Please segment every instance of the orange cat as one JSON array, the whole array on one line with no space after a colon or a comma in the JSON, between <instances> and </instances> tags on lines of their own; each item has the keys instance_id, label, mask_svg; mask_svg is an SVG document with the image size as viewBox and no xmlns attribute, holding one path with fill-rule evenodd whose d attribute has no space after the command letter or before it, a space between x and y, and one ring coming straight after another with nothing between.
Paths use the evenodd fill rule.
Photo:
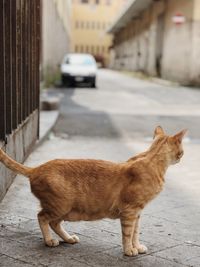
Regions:
<instances>
[{"instance_id":1,"label":"orange cat","mask_svg":"<svg viewBox=\"0 0 200 267\"><path fill-rule=\"evenodd\" d=\"M67 160L59 159L53 160L34 168L26 167L9 158L1 149L0 152L0 161L13 171L29 177L32 192L40 201L42 209L38 215L39 224L44 238L45 244L52 247L59 245L59 241L52 238L49 227L66 242L72 244L79 242L79 238L75 235L70 236L61 226L61 221L97 220L105 218L117 219L119 218L121 222L123 247L125 255L132 256L146 252L147 248L139 243L139 220L141 212L148 202L155 198L162 189L164 184L164 175L169 165L179 162L183 154L182 140L186 132L186 129L173 136L167 136L159 125L155 130L154 141L150 148L145 152L122 163L116 163L100 160L89 160L77 159Z\"/></svg>"}]
</instances>

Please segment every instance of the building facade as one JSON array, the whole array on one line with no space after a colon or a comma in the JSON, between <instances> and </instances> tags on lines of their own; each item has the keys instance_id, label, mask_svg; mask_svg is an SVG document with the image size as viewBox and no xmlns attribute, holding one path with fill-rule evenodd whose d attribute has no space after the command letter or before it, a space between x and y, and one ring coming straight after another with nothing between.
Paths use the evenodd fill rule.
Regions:
<instances>
[{"instance_id":1,"label":"building facade","mask_svg":"<svg viewBox=\"0 0 200 267\"><path fill-rule=\"evenodd\" d=\"M123 8L127 1L125 0L72 0L72 44L71 48L72 52L85 53L89 53L94 55L97 60L103 64L101 65L107 66L109 62L109 49L112 43L112 36L106 33L106 30L110 27L119 11Z\"/></svg>"},{"instance_id":2,"label":"building facade","mask_svg":"<svg viewBox=\"0 0 200 267\"><path fill-rule=\"evenodd\" d=\"M147 73L148 75L162 77L162 78L178 82L185 85L189 84L200 85L200 63L198 59L200 55L200 0L179 0L175 1L171 0L141 0L132 0L122 14L118 18L108 31L114 35L114 39L113 43L114 49L113 66L118 69L123 69L135 71L141 71Z\"/></svg>"},{"instance_id":3,"label":"building facade","mask_svg":"<svg viewBox=\"0 0 200 267\"><path fill-rule=\"evenodd\" d=\"M64 55L70 51L71 33L71 0L41 0L42 8L42 25L41 64L41 75L44 80L48 80L56 76L59 70L59 66L62 60Z\"/></svg>"}]
</instances>

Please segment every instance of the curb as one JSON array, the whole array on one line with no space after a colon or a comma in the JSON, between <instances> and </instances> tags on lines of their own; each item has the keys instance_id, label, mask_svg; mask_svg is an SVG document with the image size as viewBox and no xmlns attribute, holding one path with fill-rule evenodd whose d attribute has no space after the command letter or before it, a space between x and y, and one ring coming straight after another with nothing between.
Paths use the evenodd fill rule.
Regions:
<instances>
[{"instance_id":1,"label":"curb","mask_svg":"<svg viewBox=\"0 0 200 267\"><path fill-rule=\"evenodd\" d=\"M171 87L180 87L181 85L180 83L168 80L162 79L163 78L154 77L150 77L150 81L154 81L153 82L158 84L161 85Z\"/></svg>"},{"instance_id":2,"label":"curb","mask_svg":"<svg viewBox=\"0 0 200 267\"><path fill-rule=\"evenodd\" d=\"M60 112L59 110L55 110L53 111L41 111L40 114L40 127L39 125L40 133L40 137L36 142L35 147L34 145L33 151L39 147L48 137L56 123L60 114ZM51 122L45 127L43 124L47 117L49 117L51 118Z\"/></svg>"},{"instance_id":3,"label":"curb","mask_svg":"<svg viewBox=\"0 0 200 267\"><path fill-rule=\"evenodd\" d=\"M114 68L114 70L119 72L120 73L130 77L144 81L147 81L152 82L159 85L171 87L179 87L184 86L177 82L172 81L163 79L161 78L148 75L142 72L127 71L123 70L115 70Z\"/></svg>"}]
</instances>

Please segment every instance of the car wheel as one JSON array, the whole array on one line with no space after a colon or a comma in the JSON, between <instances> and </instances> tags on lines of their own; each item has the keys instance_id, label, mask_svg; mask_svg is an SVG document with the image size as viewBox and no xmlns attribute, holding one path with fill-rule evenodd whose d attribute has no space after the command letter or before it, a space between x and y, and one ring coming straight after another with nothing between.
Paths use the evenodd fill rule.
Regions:
<instances>
[{"instance_id":1,"label":"car wheel","mask_svg":"<svg viewBox=\"0 0 200 267\"><path fill-rule=\"evenodd\" d=\"M70 80L69 79L68 77L64 76L62 76L62 85L67 88L72 86L73 88L74 86L74 82Z\"/></svg>"},{"instance_id":2,"label":"car wheel","mask_svg":"<svg viewBox=\"0 0 200 267\"><path fill-rule=\"evenodd\" d=\"M92 81L91 86L92 88L96 88L96 79L95 77Z\"/></svg>"},{"instance_id":3,"label":"car wheel","mask_svg":"<svg viewBox=\"0 0 200 267\"><path fill-rule=\"evenodd\" d=\"M67 83L67 80L65 76L62 76L62 84L64 87Z\"/></svg>"}]
</instances>

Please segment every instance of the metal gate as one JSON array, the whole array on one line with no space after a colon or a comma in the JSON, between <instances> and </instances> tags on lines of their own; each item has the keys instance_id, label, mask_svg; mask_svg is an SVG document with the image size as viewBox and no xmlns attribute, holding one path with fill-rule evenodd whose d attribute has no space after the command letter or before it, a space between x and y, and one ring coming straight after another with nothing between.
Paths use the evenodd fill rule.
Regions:
<instances>
[{"instance_id":1,"label":"metal gate","mask_svg":"<svg viewBox=\"0 0 200 267\"><path fill-rule=\"evenodd\" d=\"M0 139L5 141L7 135L11 134L13 130L17 129L35 110L39 109L39 82L40 42L40 0L0 0Z\"/></svg>"}]
</instances>

